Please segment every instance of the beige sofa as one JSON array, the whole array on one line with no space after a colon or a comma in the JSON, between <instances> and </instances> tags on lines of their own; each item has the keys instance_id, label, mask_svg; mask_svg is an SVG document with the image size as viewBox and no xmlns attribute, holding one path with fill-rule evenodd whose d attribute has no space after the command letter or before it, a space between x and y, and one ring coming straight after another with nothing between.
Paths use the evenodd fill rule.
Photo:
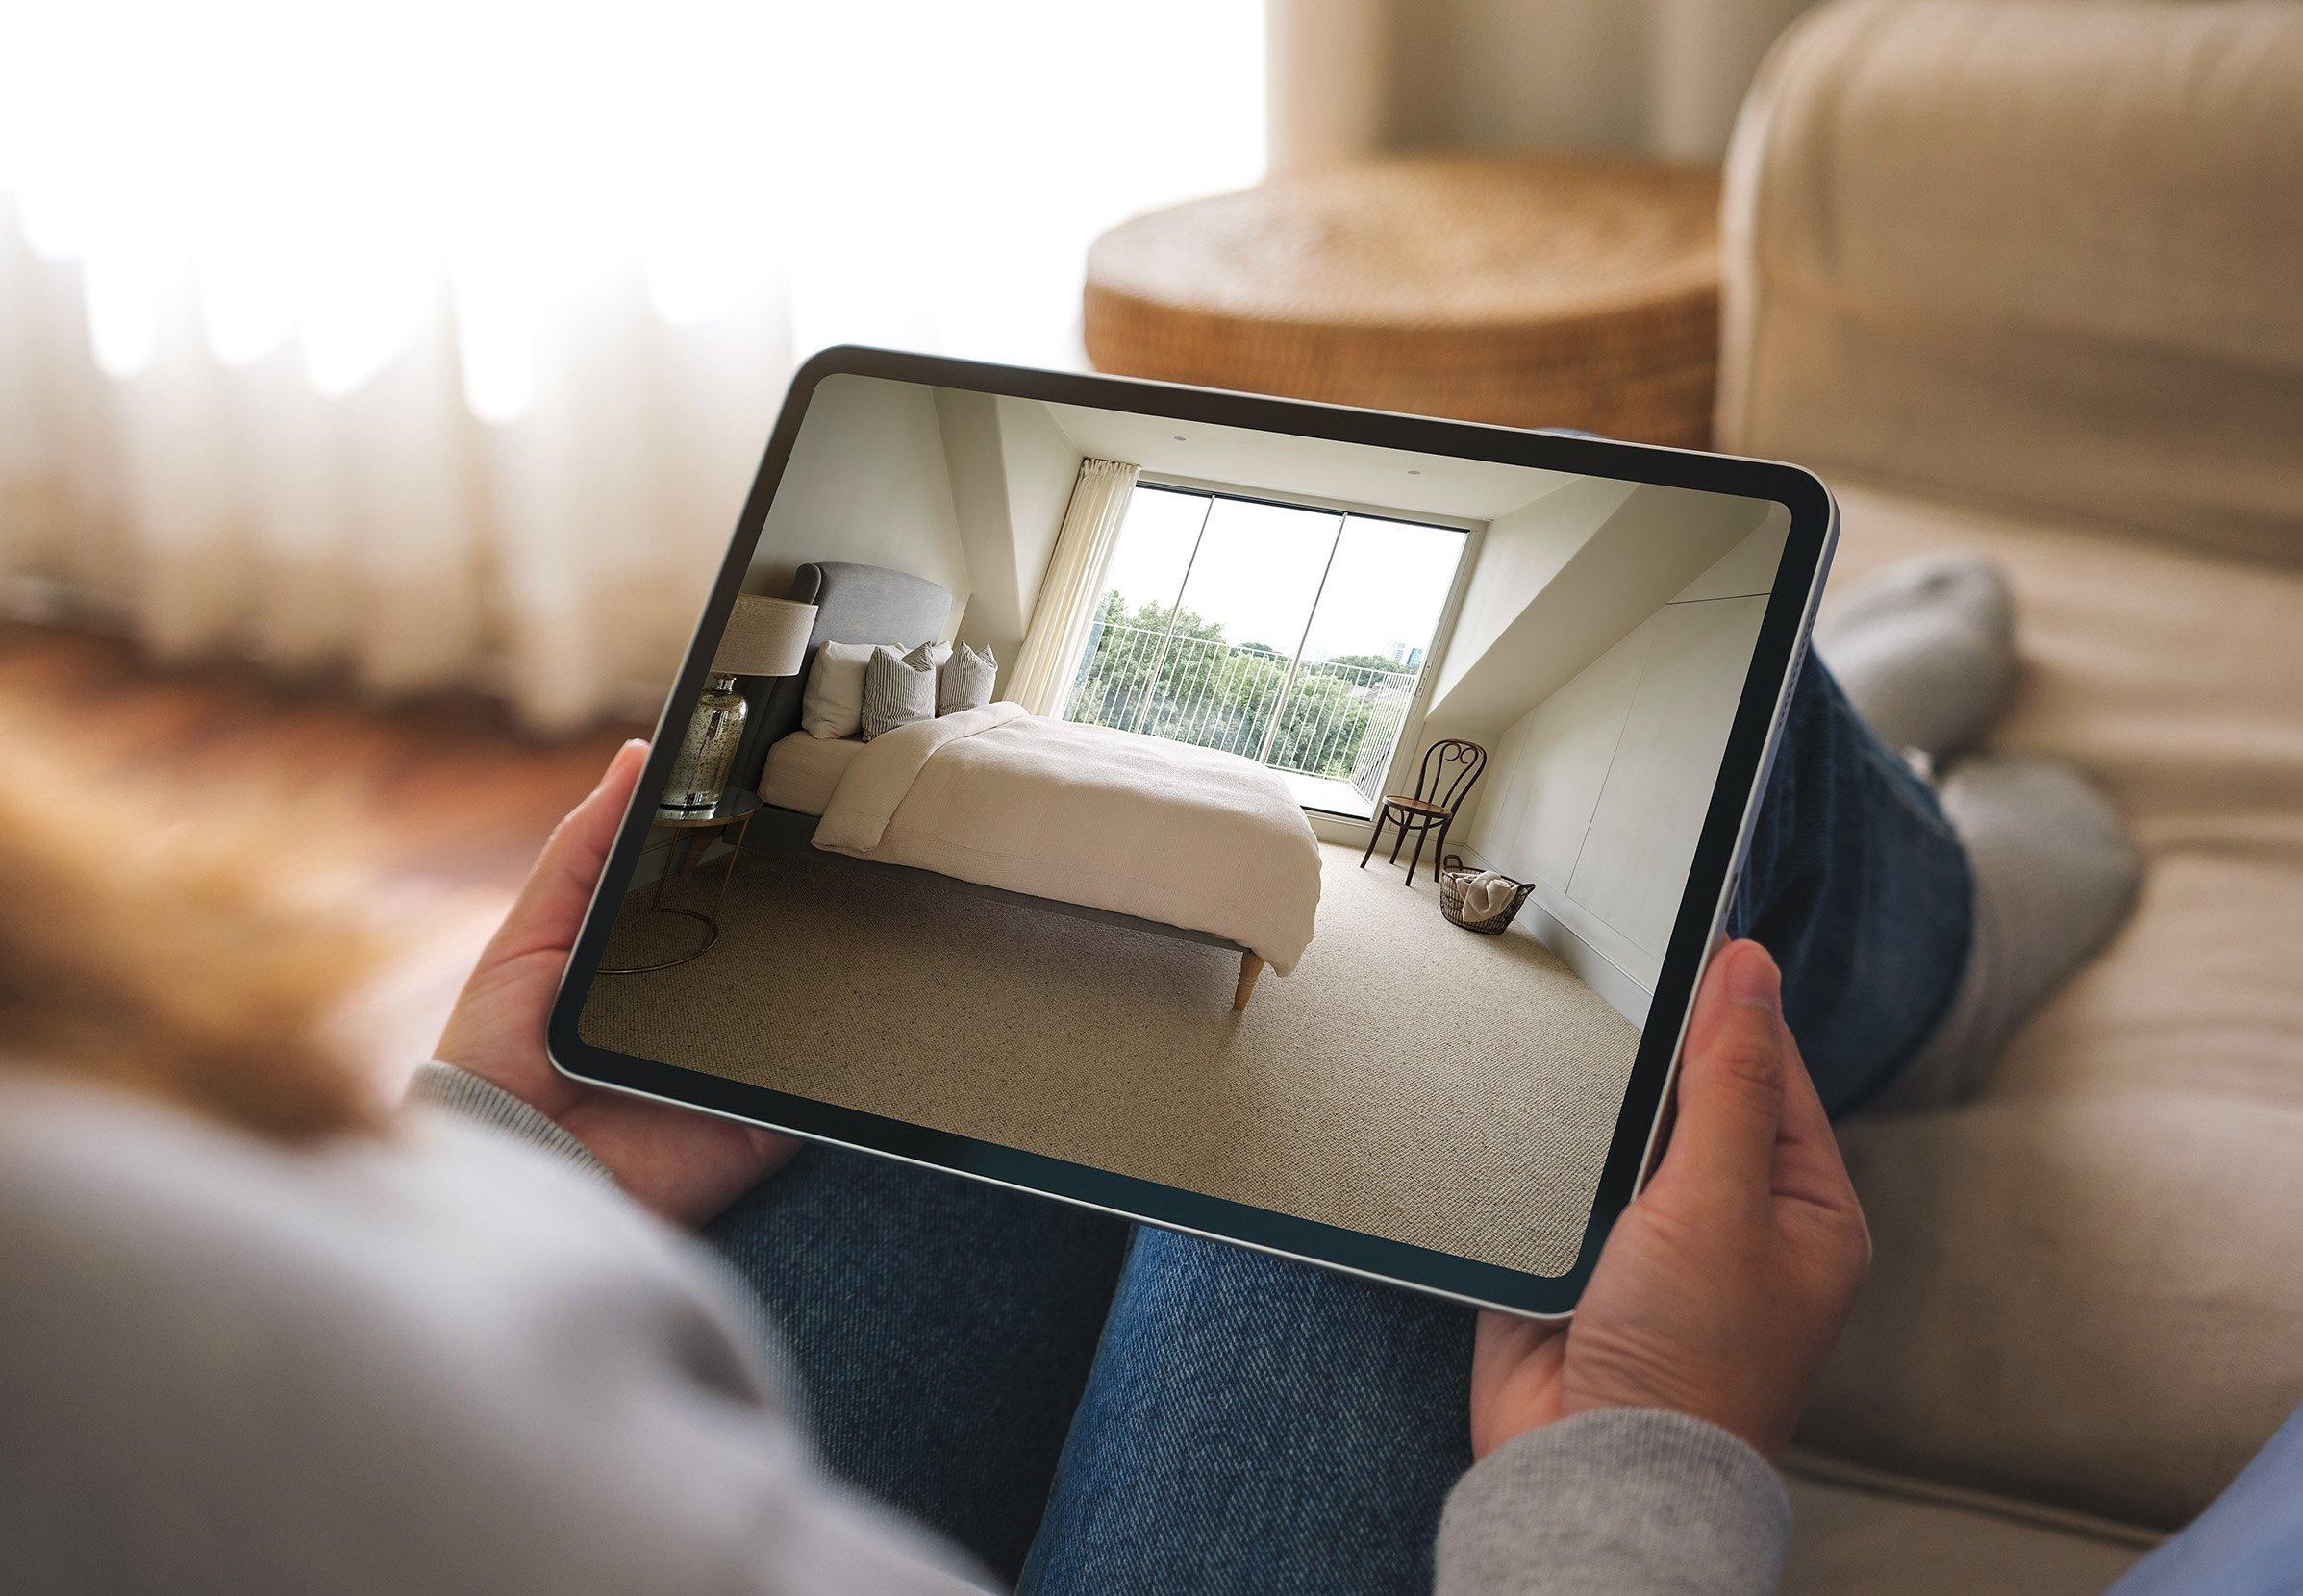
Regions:
<instances>
[{"instance_id":1,"label":"beige sofa","mask_svg":"<svg viewBox=\"0 0 2303 1596\"><path fill-rule=\"evenodd\" d=\"M2303 5L2129 0L1859 0L1818 11L1783 42L1752 93L1730 162L1721 447L1802 461L1830 481L1845 511L1840 580L1915 550L1982 549L2006 561L2021 596L2024 676L1997 744L2075 761L2096 775L2133 824L2148 864L2139 910L2112 947L2014 1041L1978 1100L1951 1111L1851 1123L1844 1141L1877 1236L1876 1271L1800 1435L1793 1590L2092 1591L2205 1505L2303 1398Z\"/></svg>"}]
</instances>

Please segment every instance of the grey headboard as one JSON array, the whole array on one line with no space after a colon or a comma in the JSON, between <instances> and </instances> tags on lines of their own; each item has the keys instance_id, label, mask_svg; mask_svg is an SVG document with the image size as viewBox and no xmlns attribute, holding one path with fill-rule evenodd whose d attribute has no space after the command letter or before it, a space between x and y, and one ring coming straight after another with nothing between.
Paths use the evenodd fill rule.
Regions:
<instances>
[{"instance_id":1,"label":"grey headboard","mask_svg":"<svg viewBox=\"0 0 2303 1596\"><path fill-rule=\"evenodd\" d=\"M746 685L751 709L732 785L756 789L771 743L798 728L803 695L818 649L823 642L882 643L904 650L943 637L953 597L946 589L925 579L881 567L842 561L803 562L795 572L788 597L818 607L802 672L794 678L755 680Z\"/></svg>"}]
</instances>

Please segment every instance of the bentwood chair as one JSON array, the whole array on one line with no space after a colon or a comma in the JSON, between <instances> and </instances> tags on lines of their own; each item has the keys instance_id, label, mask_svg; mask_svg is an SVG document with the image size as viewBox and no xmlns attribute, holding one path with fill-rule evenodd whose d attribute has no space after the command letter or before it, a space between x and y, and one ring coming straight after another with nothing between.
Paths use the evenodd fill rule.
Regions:
<instances>
[{"instance_id":1,"label":"bentwood chair","mask_svg":"<svg viewBox=\"0 0 2303 1596\"><path fill-rule=\"evenodd\" d=\"M1424 754L1414 794L1387 794L1381 805L1360 867L1364 868L1387 822L1397 828L1389 860L1396 863L1400 849L1412 830L1417 844L1402 882L1413 882L1429 835L1437 830L1439 846L1435 853L1434 881L1438 881L1450 825L1481 776L1489 757L1482 745L1464 739L1454 738L1436 741Z\"/></svg>"}]
</instances>

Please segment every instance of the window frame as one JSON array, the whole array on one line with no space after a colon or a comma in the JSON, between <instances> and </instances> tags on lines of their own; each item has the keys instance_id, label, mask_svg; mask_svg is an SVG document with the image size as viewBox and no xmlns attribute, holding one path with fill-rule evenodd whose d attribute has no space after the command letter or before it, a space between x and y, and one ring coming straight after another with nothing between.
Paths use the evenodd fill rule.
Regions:
<instances>
[{"instance_id":1,"label":"window frame","mask_svg":"<svg viewBox=\"0 0 2303 1596\"><path fill-rule=\"evenodd\" d=\"M1136 487L1334 514L1341 518L1329 552L1330 571L1345 527L1352 518L1458 533L1462 538L1447 591L1435 623L1384 772L1383 790L1398 789L1403 764L1411 763L1418 747L1437 665L1452 637L1489 522L1473 518L1414 512L1355 501L1262 489L1173 473L1146 470L1139 474ZM1272 711L1274 728L1286 708L1326 585L1325 573L1289 667L1288 680ZM1301 804L1304 813L1314 821L1364 832L1374 824L1372 812L1364 816ZM1189 578L1189 562L1170 609L1170 626Z\"/></svg>"}]
</instances>

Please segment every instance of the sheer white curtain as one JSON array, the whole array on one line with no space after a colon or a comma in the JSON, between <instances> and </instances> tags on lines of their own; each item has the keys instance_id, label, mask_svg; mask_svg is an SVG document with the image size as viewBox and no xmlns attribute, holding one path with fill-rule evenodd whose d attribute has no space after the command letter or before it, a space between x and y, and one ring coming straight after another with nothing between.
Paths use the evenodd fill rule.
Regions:
<instances>
[{"instance_id":1,"label":"sheer white curtain","mask_svg":"<svg viewBox=\"0 0 2303 1596\"><path fill-rule=\"evenodd\" d=\"M1139 472L1137 464L1092 458L1084 461L1005 696L1036 714L1056 715L1079 669L1105 578Z\"/></svg>"},{"instance_id":2,"label":"sheer white curtain","mask_svg":"<svg viewBox=\"0 0 2303 1596\"><path fill-rule=\"evenodd\" d=\"M405 3L387 8L230 0L188 7L75 0L0 23L0 585L10 596L129 627L166 658L238 651L296 670L337 670L382 693L471 683L505 692L538 728L563 727L658 694L736 515L795 356L833 340L872 341L1058 363L1073 360L1080 262L1094 232L1135 210L1255 181L1264 166L1262 17L1232 0L1083 7L1048 0L969 8L937 0L688 0L670 7Z\"/></svg>"}]
</instances>

